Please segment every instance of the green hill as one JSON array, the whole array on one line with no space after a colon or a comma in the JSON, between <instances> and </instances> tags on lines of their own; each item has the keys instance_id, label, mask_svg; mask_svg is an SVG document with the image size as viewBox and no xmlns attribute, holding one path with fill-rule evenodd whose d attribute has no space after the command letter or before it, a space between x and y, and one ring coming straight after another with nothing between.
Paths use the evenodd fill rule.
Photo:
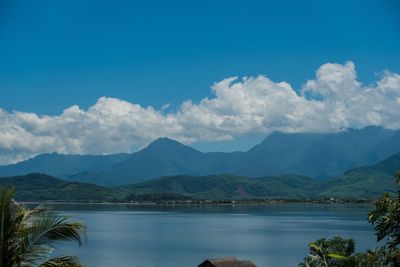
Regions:
<instances>
[{"instance_id":1,"label":"green hill","mask_svg":"<svg viewBox=\"0 0 400 267\"><path fill-rule=\"evenodd\" d=\"M386 159L374 165L373 168L380 171L393 175L394 173L400 169L400 153L397 153Z\"/></svg>"},{"instance_id":2,"label":"green hill","mask_svg":"<svg viewBox=\"0 0 400 267\"><path fill-rule=\"evenodd\" d=\"M400 169L400 154L395 154L387 159L371 167L361 167L352 169L337 177L324 180L313 179L297 175L289 175L271 176L259 178L249 178L226 174L221 175L199 176L189 176L185 175L165 177L121 187L121 189L137 194L166 193L175 193L194 198L223 199L260 198L293 198L291 199L338 197L343 198L370 198L376 197L385 192L395 192L396 188L393 175L394 170Z\"/></svg>"},{"instance_id":3,"label":"green hill","mask_svg":"<svg viewBox=\"0 0 400 267\"><path fill-rule=\"evenodd\" d=\"M84 202L89 201L114 201L120 197L120 192L113 189L92 184L75 182L67 182L45 174L36 173L25 175L12 177L0 178L0 185L3 186L13 185L16 189L15 198L19 201L80 201Z\"/></svg>"},{"instance_id":4,"label":"green hill","mask_svg":"<svg viewBox=\"0 0 400 267\"><path fill-rule=\"evenodd\" d=\"M306 197L302 190L312 184L314 180L301 176L290 175L273 177L267 177L258 179L241 177L227 174L221 175L199 176L171 176L126 186L122 187L123 189L136 194L163 193L175 193L199 199L229 199L252 198L281 198Z\"/></svg>"},{"instance_id":5,"label":"green hill","mask_svg":"<svg viewBox=\"0 0 400 267\"><path fill-rule=\"evenodd\" d=\"M380 195L384 192L388 192L395 193L397 189L395 183L394 172L400 169L400 153L393 155L386 159L370 167L366 166L352 169L343 173L343 174L334 178L319 181L310 188L309 191L312 195L320 197L351 197L355 198L360 197L376 197Z\"/></svg>"},{"instance_id":6,"label":"green hill","mask_svg":"<svg viewBox=\"0 0 400 267\"><path fill-rule=\"evenodd\" d=\"M361 167L349 171L337 177L319 182L315 185L313 187L311 191L314 195L322 197L343 197L347 198L351 197L355 198L360 197L377 197L384 192L396 192L395 180L393 175L380 171L370 167Z\"/></svg>"},{"instance_id":7,"label":"green hill","mask_svg":"<svg viewBox=\"0 0 400 267\"><path fill-rule=\"evenodd\" d=\"M251 178L226 174L202 176L191 176L187 175L169 176L133 184L111 188L85 183L64 181L45 174L35 173L27 175L4 178L0 178L0 185L13 185L17 188L16 199L20 201L77 201L88 202L93 201L100 202L104 201L108 202L130 200L149 200L194 199L211 199L216 200L239 199L294 199L339 197L344 198L374 198L385 192L396 192L393 174L395 170L400 169L400 154L396 154L372 166L354 168L337 177L323 180L313 179L298 175L288 175L270 176L259 178Z\"/></svg>"}]
</instances>

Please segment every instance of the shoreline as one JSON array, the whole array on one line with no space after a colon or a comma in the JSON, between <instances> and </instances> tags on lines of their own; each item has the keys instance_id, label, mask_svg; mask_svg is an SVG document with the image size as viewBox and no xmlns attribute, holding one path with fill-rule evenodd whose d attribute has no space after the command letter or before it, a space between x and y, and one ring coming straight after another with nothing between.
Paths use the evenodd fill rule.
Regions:
<instances>
[{"instance_id":1,"label":"shoreline","mask_svg":"<svg viewBox=\"0 0 400 267\"><path fill-rule=\"evenodd\" d=\"M61 201L17 201L20 203L26 205L84 205L125 206L131 206L135 207L144 206L209 206L261 206L284 205L292 204L295 205L351 205L355 204L362 205L370 205L374 203L374 200L366 200L364 201L298 201L234 201L230 201L190 202L133 202L93 202Z\"/></svg>"}]
</instances>

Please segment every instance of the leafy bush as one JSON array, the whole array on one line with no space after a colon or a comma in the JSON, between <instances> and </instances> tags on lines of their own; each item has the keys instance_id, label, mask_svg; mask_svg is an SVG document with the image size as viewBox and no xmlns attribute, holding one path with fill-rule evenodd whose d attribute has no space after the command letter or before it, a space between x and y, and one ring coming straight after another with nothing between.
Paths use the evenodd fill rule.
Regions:
<instances>
[{"instance_id":1,"label":"leafy bush","mask_svg":"<svg viewBox=\"0 0 400 267\"><path fill-rule=\"evenodd\" d=\"M387 192L375 202L375 208L367 214L369 223L373 224L375 228L375 233L377 237L377 241L387 241L383 246L374 250L368 250L367 252L354 254L355 248L355 242L351 239L344 239L340 237L335 237L331 239L322 238L314 242L309 245L310 252L308 256L304 258L303 262L298 265L301 267L349 267L353 266L366 267L400 267L400 251L399 247L400 241L400 188L397 193L397 197L393 197ZM400 170L395 175L397 179L397 185L400 186Z\"/></svg>"}]
</instances>

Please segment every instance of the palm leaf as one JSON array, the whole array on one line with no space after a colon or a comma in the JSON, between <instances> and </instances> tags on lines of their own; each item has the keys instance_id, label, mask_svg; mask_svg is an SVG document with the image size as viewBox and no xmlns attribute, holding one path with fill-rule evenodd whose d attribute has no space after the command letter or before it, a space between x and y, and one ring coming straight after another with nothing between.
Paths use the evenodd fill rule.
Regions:
<instances>
[{"instance_id":1,"label":"palm leaf","mask_svg":"<svg viewBox=\"0 0 400 267\"><path fill-rule=\"evenodd\" d=\"M24 255L24 262L30 262L35 261L46 257L52 251L52 247L48 244L56 240L70 240L77 241L79 245L83 242L83 238L86 233L86 229L82 223L71 221L68 216L61 216L54 213L45 213L44 215L32 217L27 223L22 236L21 237L22 254Z\"/></svg>"},{"instance_id":2,"label":"palm leaf","mask_svg":"<svg viewBox=\"0 0 400 267\"><path fill-rule=\"evenodd\" d=\"M3 266L11 266L14 262L18 261L20 256L18 244L18 238L17 233L20 225L23 220L23 207L15 203L12 197L15 191L15 189L11 187L6 188L0 187L0 249L0 260Z\"/></svg>"},{"instance_id":3,"label":"palm leaf","mask_svg":"<svg viewBox=\"0 0 400 267\"><path fill-rule=\"evenodd\" d=\"M338 260L342 260L347 258L348 257L339 254L333 253L328 253L327 256L334 259Z\"/></svg>"},{"instance_id":4,"label":"palm leaf","mask_svg":"<svg viewBox=\"0 0 400 267\"><path fill-rule=\"evenodd\" d=\"M54 258L47 261L41 264L39 267L83 267L83 265L77 261L76 257L70 256L64 256L62 257Z\"/></svg>"},{"instance_id":5,"label":"palm leaf","mask_svg":"<svg viewBox=\"0 0 400 267\"><path fill-rule=\"evenodd\" d=\"M13 196L15 189L11 187L7 188L0 187L0 266L37 267L39 262L43 262L54 249L50 244L57 240L68 240L77 241L79 245L83 242L83 239L86 235L86 229L84 225L78 222L73 221L70 217L59 215L42 206L39 206L32 210L28 210L22 205L17 203L13 200ZM67 256L50 260L40 266L83 266L73 257Z\"/></svg>"}]
</instances>

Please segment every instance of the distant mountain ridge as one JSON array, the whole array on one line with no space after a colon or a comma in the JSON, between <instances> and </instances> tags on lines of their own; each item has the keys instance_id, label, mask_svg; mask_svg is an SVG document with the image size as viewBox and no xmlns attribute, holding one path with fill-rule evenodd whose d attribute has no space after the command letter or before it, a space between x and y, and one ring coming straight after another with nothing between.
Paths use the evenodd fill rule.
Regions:
<instances>
[{"instance_id":1,"label":"distant mountain ridge","mask_svg":"<svg viewBox=\"0 0 400 267\"><path fill-rule=\"evenodd\" d=\"M54 153L49 153L45 154L42 154L30 159L14 164L4 166L0 166L0 176L15 175L23 175L29 173L46 173L53 176L62 177L72 174L80 173L89 170L105 171L106 170L115 164L128 158L130 154L118 154L101 156L93 155L66 155Z\"/></svg>"},{"instance_id":2,"label":"distant mountain ridge","mask_svg":"<svg viewBox=\"0 0 400 267\"><path fill-rule=\"evenodd\" d=\"M318 180L298 175L283 175L258 178L250 178L227 174L200 176L183 175L163 177L147 181L112 188L86 183L64 181L48 175L37 173L20 176L0 178L0 185L14 185L16 189L16 199L22 201L64 201L99 202L128 201L138 199L142 196L166 196L170 198L179 197L179 199L207 199L218 200L241 199L317 199L334 197L351 199L364 198L376 198L384 192L395 193L397 189L395 184L394 171L400 169L400 152L372 166L365 166L351 169L336 177L323 180Z\"/></svg>"},{"instance_id":3,"label":"distant mountain ridge","mask_svg":"<svg viewBox=\"0 0 400 267\"><path fill-rule=\"evenodd\" d=\"M357 130L351 129L336 133L285 133L275 132L266 137L264 141L245 152L234 152L230 153L214 152L203 153L191 147L167 138L159 138L145 148L135 153L103 156L91 156L44 154L19 163L0 167L0 176L13 176L36 172L46 173L66 180L86 182L102 185L120 185L153 179L164 176L186 175L195 176L205 176L225 173L254 178L268 176L284 175L290 173L316 178L325 178L337 176L349 169L367 165L372 165L400 151L400 130L393 130L371 126Z\"/></svg>"}]
</instances>

